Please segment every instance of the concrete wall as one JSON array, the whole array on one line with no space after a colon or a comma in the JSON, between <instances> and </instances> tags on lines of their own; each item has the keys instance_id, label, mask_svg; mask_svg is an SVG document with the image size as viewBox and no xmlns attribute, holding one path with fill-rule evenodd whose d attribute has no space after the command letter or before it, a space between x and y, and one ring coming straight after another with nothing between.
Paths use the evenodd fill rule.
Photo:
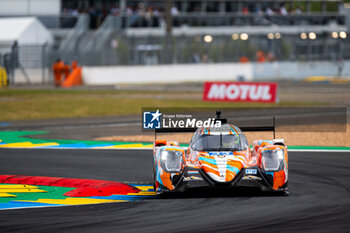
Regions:
<instances>
[{"instance_id":1,"label":"concrete wall","mask_svg":"<svg viewBox=\"0 0 350 233\"><path fill-rule=\"evenodd\" d=\"M83 78L86 85L112 85L126 83L165 83L188 82L217 81L236 81L239 76L243 76L249 81L280 80L301 80L309 76L337 76L338 72L339 64L330 62L281 62L279 63L274 63L256 64L258 63L244 64L235 63L229 64L202 64L196 65L192 64L184 65L141 66L124 66L102 67L83 67ZM25 69L29 76L30 80L33 84L38 84L42 82L42 68L27 68ZM15 84L27 83L23 74L18 68L15 73ZM343 63L342 77L346 77L350 78L350 60ZM45 70L45 82L52 81L52 76L49 72L49 70Z\"/></svg>"},{"instance_id":2,"label":"concrete wall","mask_svg":"<svg viewBox=\"0 0 350 233\"><path fill-rule=\"evenodd\" d=\"M84 83L88 85L107 85L125 83L165 83L188 82L195 82L215 80L227 81L236 80L238 76L243 76L248 80L252 80L252 73L253 69L251 64L184 64L180 65L171 65L149 66L125 66L103 67L83 67L83 75Z\"/></svg>"},{"instance_id":3,"label":"concrete wall","mask_svg":"<svg viewBox=\"0 0 350 233\"><path fill-rule=\"evenodd\" d=\"M244 76L247 81L280 80L300 80L310 76L338 76L340 63L328 62L319 62L290 62L268 63L260 64L256 63L244 64L237 63L213 64L201 64L171 65L149 66L125 66L103 67L83 67L83 78L86 85L109 85L125 83L164 83L187 82L216 81L233 81L237 80L239 76ZM342 71L342 77L350 77L350 61L346 61L342 63L343 68Z\"/></svg>"},{"instance_id":4,"label":"concrete wall","mask_svg":"<svg viewBox=\"0 0 350 233\"><path fill-rule=\"evenodd\" d=\"M339 68L342 67L342 76L350 76L350 61L347 61L340 63L325 61L319 61L315 62L282 62L266 63L262 64L256 63L253 64L253 74L254 80L267 80L265 79L274 80L286 79L293 80L300 80L306 77L311 76L337 76L339 72Z\"/></svg>"},{"instance_id":5,"label":"concrete wall","mask_svg":"<svg viewBox=\"0 0 350 233\"><path fill-rule=\"evenodd\" d=\"M43 80L43 70L40 68L25 68L25 72L26 72L29 78L31 84L42 84ZM14 75L14 80L11 80L11 82L13 82L16 84L27 84L27 81L23 73L20 69L16 69ZM44 82L48 83L48 82L52 83L52 78L50 75L48 70L45 70L45 78Z\"/></svg>"}]
</instances>

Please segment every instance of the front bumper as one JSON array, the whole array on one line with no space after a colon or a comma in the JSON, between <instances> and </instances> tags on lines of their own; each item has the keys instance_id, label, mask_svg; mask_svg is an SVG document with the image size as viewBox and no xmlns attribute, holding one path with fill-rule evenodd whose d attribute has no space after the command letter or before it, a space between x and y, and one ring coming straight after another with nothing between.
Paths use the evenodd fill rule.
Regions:
<instances>
[{"instance_id":1,"label":"front bumper","mask_svg":"<svg viewBox=\"0 0 350 233\"><path fill-rule=\"evenodd\" d=\"M174 190L169 190L162 186L159 191L164 192L183 192L188 189L205 187L220 188L247 187L253 187L258 188L263 191L287 191L287 183L278 189L273 189L273 174L264 172L261 168L255 167L243 168L236 176L232 181L228 182L218 182L209 177L205 172L200 169L186 167L183 172L176 176L172 177L172 182L175 188Z\"/></svg>"}]
</instances>

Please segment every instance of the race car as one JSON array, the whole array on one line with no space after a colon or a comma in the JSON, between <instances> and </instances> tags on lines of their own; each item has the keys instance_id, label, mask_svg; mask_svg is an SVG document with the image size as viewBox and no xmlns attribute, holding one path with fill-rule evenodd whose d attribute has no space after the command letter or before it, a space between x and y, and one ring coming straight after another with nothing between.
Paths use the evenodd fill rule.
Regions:
<instances>
[{"instance_id":1,"label":"race car","mask_svg":"<svg viewBox=\"0 0 350 233\"><path fill-rule=\"evenodd\" d=\"M158 195L170 192L183 192L188 189L200 187L229 188L238 187L255 187L259 188L263 191L269 191L276 192L283 195L288 195L288 153L283 139L263 140L254 140L251 149L247 140L241 129L236 126L223 121L220 127L202 127L197 129L193 135L188 148L181 147L178 142L165 140L158 140L154 141L153 158L154 187Z\"/></svg>"}]
</instances>

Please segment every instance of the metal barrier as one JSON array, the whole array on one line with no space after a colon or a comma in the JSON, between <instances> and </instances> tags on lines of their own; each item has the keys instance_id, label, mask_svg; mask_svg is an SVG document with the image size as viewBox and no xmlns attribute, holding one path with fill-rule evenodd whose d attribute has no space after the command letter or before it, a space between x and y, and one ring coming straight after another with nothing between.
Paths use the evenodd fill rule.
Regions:
<instances>
[{"instance_id":1,"label":"metal barrier","mask_svg":"<svg viewBox=\"0 0 350 233\"><path fill-rule=\"evenodd\" d=\"M248 38L245 40L240 39L243 33L237 33L225 35L208 35L204 34L190 35L174 33L173 41L174 45L174 55L172 61L177 64L194 63L205 63L236 62L240 61L242 57L246 57L250 62L258 61L262 62L281 61L302 61L325 60L335 61L340 60L350 59L350 41L346 38L333 38L330 32L323 32L317 33L317 39L302 39L299 33L289 34L285 34L281 31L267 34L245 34ZM86 32L82 38L76 44L76 48L64 52L60 51L52 51L46 59L47 65L52 64L56 58L60 58L69 63L75 58L81 66L131 65L147 65L168 64L166 57L166 49L167 44L163 35L148 33L140 35L137 31L133 34L126 31L111 28L101 28L93 34ZM263 53L262 59L258 56ZM25 61L24 66L30 61ZM37 62L41 62L39 57ZM106 23L110 20L106 19Z\"/></svg>"},{"instance_id":2,"label":"metal barrier","mask_svg":"<svg viewBox=\"0 0 350 233\"><path fill-rule=\"evenodd\" d=\"M49 61L53 56L52 47L46 44L42 45L18 45L16 41L8 44L0 53L0 65L6 70L7 80L8 80L7 85L10 84L12 85L24 82L28 84L33 83L42 83L42 84L50 82L50 68L53 61Z\"/></svg>"}]
</instances>

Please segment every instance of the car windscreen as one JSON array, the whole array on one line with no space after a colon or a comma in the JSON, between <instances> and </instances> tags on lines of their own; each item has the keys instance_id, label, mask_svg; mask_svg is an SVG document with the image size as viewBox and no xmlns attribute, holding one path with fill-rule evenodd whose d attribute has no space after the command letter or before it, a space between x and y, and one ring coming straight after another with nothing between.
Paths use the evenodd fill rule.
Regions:
<instances>
[{"instance_id":1,"label":"car windscreen","mask_svg":"<svg viewBox=\"0 0 350 233\"><path fill-rule=\"evenodd\" d=\"M209 135L204 134L200 135L196 135L198 136L192 140L191 146L193 150L202 151L212 151L216 150L231 151L235 151L246 150L246 143L242 141L239 135L235 134L229 134Z\"/></svg>"}]
</instances>

